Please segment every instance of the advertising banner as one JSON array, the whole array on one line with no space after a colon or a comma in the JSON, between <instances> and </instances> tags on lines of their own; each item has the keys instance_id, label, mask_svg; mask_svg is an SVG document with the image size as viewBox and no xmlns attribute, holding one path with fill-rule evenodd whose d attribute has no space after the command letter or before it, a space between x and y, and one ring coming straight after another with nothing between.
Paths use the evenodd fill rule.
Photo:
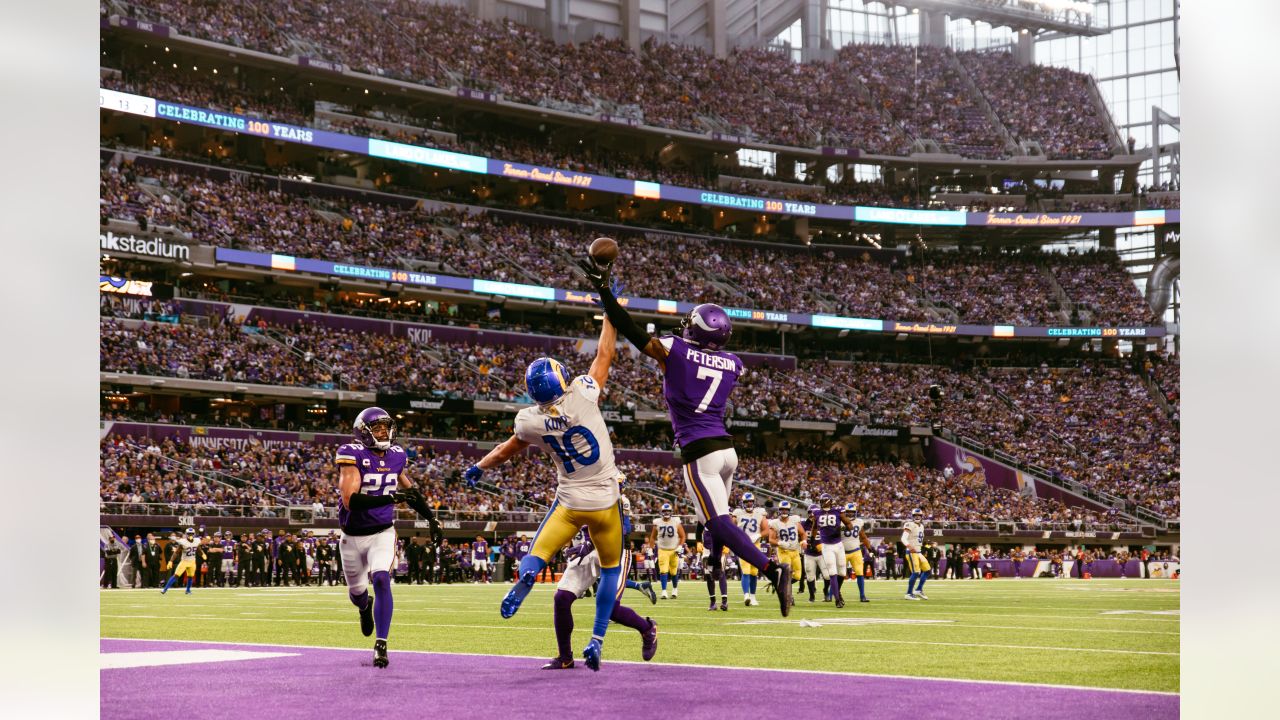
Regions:
<instances>
[{"instance_id":1,"label":"advertising banner","mask_svg":"<svg viewBox=\"0 0 1280 720\"><path fill-rule=\"evenodd\" d=\"M422 411L439 411L453 413L474 413L474 401L470 399L462 399L428 396L406 393L378 393L376 401L380 407L386 408L403 409Z\"/></svg>"}]
</instances>

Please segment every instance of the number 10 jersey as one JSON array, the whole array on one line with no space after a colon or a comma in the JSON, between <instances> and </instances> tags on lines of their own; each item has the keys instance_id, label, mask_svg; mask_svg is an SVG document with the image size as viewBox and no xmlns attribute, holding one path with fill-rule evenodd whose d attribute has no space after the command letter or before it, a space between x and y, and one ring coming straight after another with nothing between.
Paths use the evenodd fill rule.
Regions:
<instances>
[{"instance_id":1,"label":"number 10 jersey","mask_svg":"<svg viewBox=\"0 0 1280 720\"><path fill-rule=\"evenodd\" d=\"M619 501L618 471L615 465L613 448L606 423L598 405L601 389L589 375L576 377L560 400L546 407L533 406L522 409L516 416L514 430L517 437L546 451L558 474L557 501L568 508L578 510L599 510L615 505Z\"/></svg>"}]
</instances>

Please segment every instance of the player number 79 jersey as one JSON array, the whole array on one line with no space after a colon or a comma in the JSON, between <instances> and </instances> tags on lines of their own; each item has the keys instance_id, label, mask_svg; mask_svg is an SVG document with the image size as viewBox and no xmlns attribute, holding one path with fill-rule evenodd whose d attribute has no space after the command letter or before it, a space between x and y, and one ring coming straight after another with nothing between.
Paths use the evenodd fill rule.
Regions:
<instances>
[{"instance_id":1,"label":"player number 79 jersey","mask_svg":"<svg viewBox=\"0 0 1280 720\"><path fill-rule=\"evenodd\" d=\"M674 516L668 520L659 517L653 522L656 529L657 543L657 547L661 550L671 550L676 549L679 544L679 534L678 527L681 521Z\"/></svg>"},{"instance_id":2,"label":"player number 79 jersey","mask_svg":"<svg viewBox=\"0 0 1280 720\"><path fill-rule=\"evenodd\" d=\"M546 451L557 470L558 479L557 500L569 508L581 510L597 510L606 508L619 502L618 473L614 459L614 451L605 420L598 406L601 388L589 375L576 377L559 401L545 408L536 405L522 409L515 418L515 435L521 440L537 446Z\"/></svg>"}]
</instances>

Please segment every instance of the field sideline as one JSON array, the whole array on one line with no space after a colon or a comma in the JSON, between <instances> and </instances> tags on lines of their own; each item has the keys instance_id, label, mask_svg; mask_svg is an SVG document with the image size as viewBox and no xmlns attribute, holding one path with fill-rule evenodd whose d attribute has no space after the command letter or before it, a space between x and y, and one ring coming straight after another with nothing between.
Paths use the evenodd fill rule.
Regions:
<instances>
[{"instance_id":1,"label":"field sideline","mask_svg":"<svg viewBox=\"0 0 1280 720\"><path fill-rule=\"evenodd\" d=\"M774 596L762 593L759 608L743 607L740 590L730 583L730 612L707 612L705 583L683 582L681 598L652 605L637 592L627 591L623 602L659 623L660 649L654 663L812 671L1178 693L1179 684L1179 584L1168 580L1029 580L931 581L926 589L931 600L912 603L901 599L906 582L873 581L867 585L871 604L850 603L844 610L800 596L790 619L779 617ZM356 615L342 587L197 589L188 597L176 589L161 597L158 590L102 591L100 632L103 638L201 641L370 650L371 642L359 633ZM502 621L496 608L508 585L394 586L395 610L390 643L393 668L398 650L525 657L514 666L535 669L556 652L551 619L552 586L538 585L516 617ZM610 661L639 661L640 642L634 631L614 624L610 630L601 677L610 670ZM592 598L575 604L575 649L585 646L593 610ZM616 672L628 672L637 666L618 662ZM845 595L856 598L856 587L849 583Z\"/></svg>"}]
</instances>

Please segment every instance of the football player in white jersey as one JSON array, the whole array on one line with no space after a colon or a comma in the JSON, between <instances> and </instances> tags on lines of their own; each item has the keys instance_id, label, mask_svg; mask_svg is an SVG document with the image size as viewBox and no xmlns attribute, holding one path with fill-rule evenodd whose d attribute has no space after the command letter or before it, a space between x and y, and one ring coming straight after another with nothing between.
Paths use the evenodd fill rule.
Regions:
<instances>
[{"instance_id":1,"label":"football player in white jersey","mask_svg":"<svg viewBox=\"0 0 1280 720\"><path fill-rule=\"evenodd\" d=\"M766 510L756 506L753 492L747 492L742 495L740 507L733 510L732 514L735 524L744 531L754 545L758 545L762 535L768 537L769 527ZM742 573L741 580L744 596L744 604L748 606L759 606L755 596L759 573L759 569L739 557Z\"/></svg>"},{"instance_id":2,"label":"football player in white jersey","mask_svg":"<svg viewBox=\"0 0 1280 720\"><path fill-rule=\"evenodd\" d=\"M602 646L621 580L620 569L624 540L619 502L619 470L615 467L613 446L598 403L616 352L616 333L610 321L605 320L594 360L587 374L571 379L567 369L558 361L546 357L533 361L526 372L526 389L536 405L522 409L516 416L514 434L463 473L468 485L474 487L483 474L534 444L548 453L558 473L557 497L536 533L531 552L521 560L515 585L500 604L504 619L514 615L549 561L583 526L587 526L600 559L601 575L596 597L596 612L592 638L583 654L585 664L595 672L599 669Z\"/></svg>"},{"instance_id":3,"label":"football player in white jersey","mask_svg":"<svg viewBox=\"0 0 1280 720\"><path fill-rule=\"evenodd\" d=\"M802 525L803 519L792 512L792 504L784 499L779 505L778 517L769 521L770 540L777 548L778 563L792 567L791 577L797 582L802 582L803 568L800 555L801 543L806 540L807 534Z\"/></svg>"},{"instance_id":4,"label":"football player in white jersey","mask_svg":"<svg viewBox=\"0 0 1280 720\"><path fill-rule=\"evenodd\" d=\"M870 543L865 533L865 521L858 516L858 507L856 503L850 502L845 505L845 516L852 519L852 525L842 529L842 540L846 563L852 570L857 583L861 602L865 603L869 601L865 593L865 571L863 547L870 551Z\"/></svg>"},{"instance_id":5,"label":"football player in white jersey","mask_svg":"<svg viewBox=\"0 0 1280 720\"><path fill-rule=\"evenodd\" d=\"M901 541L906 548L905 564L910 574L909 579L908 589L905 599L912 600L928 600L923 591L924 582L928 579L931 568L929 564L922 554L924 539L924 520L922 510L917 508L912 510L911 517L903 526Z\"/></svg>"},{"instance_id":6,"label":"football player in white jersey","mask_svg":"<svg viewBox=\"0 0 1280 720\"><path fill-rule=\"evenodd\" d=\"M678 597L679 561L677 549L685 544L687 536L682 523L678 517L673 516L672 504L663 502L660 510L661 516L655 519L649 534L649 543L656 546L658 550L657 561L659 577L662 589L661 599L668 599L667 586L669 580L673 582L672 597Z\"/></svg>"}]
</instances>

